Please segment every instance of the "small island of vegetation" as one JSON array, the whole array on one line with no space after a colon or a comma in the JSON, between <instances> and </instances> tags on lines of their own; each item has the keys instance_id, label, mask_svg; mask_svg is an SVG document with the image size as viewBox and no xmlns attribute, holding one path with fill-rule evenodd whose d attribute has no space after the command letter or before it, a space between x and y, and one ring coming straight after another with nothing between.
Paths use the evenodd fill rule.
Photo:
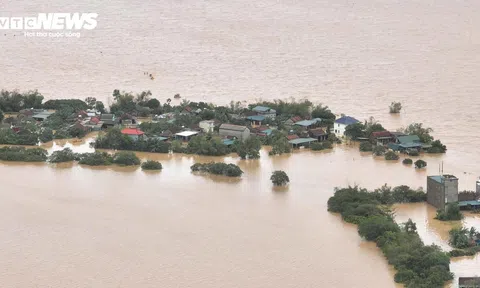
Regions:
<instances>
[{"instance_id":1,"label":"small island of vegetation","mask_svg":"<svg viewBox=\"0 0 480 288\"><path fill-rule=\"evenodd\" d=\"M203 172L217 175L221 175L231 177L240 177L243 173L243 172L238 165L233 164L219 163L212 162L208 163L196 163L193 165L191 167L192 172Z\"/></svg>"},{"instance_id":2,"label":"small island of vegetation","mask_svg":"<svg viewBox=\"0 0 480 288\"><path fill-rule=\"evenodd\" d=\"M289 177L288 176L285 171L280 170L278 170L273 172L270 178L274 186L283 186L287 185L290 181Z\"/></svg>"},{"instance_id":3,"label":"small island of vegetation","mask_svg":"<svg viewBox=\"0 0 480 288\"><path fill-rule=\"evenodd\" d=\"M374 241L384 254L390 264L394 266L397 271L394 278L395 282L402 283L408 288L434 288L443 287L447 281L453 279L453 275L450 271L450 260L448 255L435 245L425 245L417 233L415 223L410 220L402 225L397 224L388 205L395 203L425 201L426 196L423 191L410 189L407 185L393 188L386 186L374 191L369 191L357 187L337 188L334 195L328 201L328 210L337 213L341 213L343 220L350 223L358 224L358 233L368 241Z\"/></svg>"},{"instance_id":4,"label":"small island of vegetation","mask_svg":"<svg viewBox=\"0 0 480 288\"><path fill-rule=\"evenodd\" d=\"M142 170L162 170L163 168L162 164L160 162L152 160L148 160L148 161L142 163L141 166Z\"/></svg>"}]
</instances>

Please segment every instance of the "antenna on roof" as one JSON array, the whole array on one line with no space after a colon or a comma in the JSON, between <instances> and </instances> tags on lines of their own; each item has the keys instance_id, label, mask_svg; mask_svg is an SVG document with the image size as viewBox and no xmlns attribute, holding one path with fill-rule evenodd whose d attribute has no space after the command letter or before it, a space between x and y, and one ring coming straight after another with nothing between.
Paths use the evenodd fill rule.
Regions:
<instances>
[{"instance_id":1,"label":"antenna on roof","mask_svg":"<svg viewBox=\"0 0 480 288\"><path fill-rule=\"evenodd\" d=\"M441 163L442 167L441 165L442 169L441 167L441 173L443 177L443 160Z\"/></svg>"}]
</instances>

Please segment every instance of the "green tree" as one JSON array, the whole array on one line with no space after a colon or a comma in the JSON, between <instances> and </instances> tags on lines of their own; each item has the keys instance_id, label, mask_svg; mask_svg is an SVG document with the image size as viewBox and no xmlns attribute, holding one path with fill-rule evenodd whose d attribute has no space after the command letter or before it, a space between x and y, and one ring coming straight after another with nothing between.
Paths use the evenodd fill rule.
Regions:
<instances>
[{"instance_id":1,"label":"green tree","mask_svg":"<svg viewBox=\"0 0 480 288\"><path fill-rule=\"evenodd\" d=\"M157 161L149 160L147 161L142 163L141 166L142 170L162 170L162 168L163 168L161 163Z\"/></svg>"},{"instance_id":2,"label":"green tree","mask_svg":"<svg viewBox=\"0 0 480 288\"><path fill-rule=\"evenodd\" d=\"M196 163L193 165L191 167L192 172L204 172L213 174L217 175L221 175L229 177L240 177L243 173L239 166L238 166L234 164L218 163L213 162L209 163Z\"/></svg>"},{"instance_id":3,"label":"green tree","mask_svg":"<svg viewBox=\"0 0 480 288\"><path fill-rule=\"evenodd\" d=\"M376 156L383 156L386 152L386 148L382 145L377 145L375 146L374 146L373 150L373 154Z\"/></svg>"},{"instance_id":4,"label":"green tree","mask_svg":"<svg viewBox=\"0 0 480 288\"><path fill-rule=\"evenodd\" d=\"M159 100L158 100L154 98L147 100L146 106L150 108L151 109L158 109L156 108L160 107L160 103Z\"/></svg>"},{"instance_id":5,"label":"green tree","mask_svg":"<svg viewBox=\"0 0 480 288\"><path fill-rule=\"evenodd\" d=\"M390 219L384 216L373 216L375 217L370 217L361 222L358 227L358 231L360 235L364 238L369 241L373 241L384 234L389 231L396 232L400 231L398 225Z\"/></svg>"},{"instance_id":6,"label":"green tree","mask_svg":"<svg viewBox=\"0 0 480 288\"><path fill-rule=\"evenodd\" d=\"M415 166L415 168L416 168L420 169L425 167L427 166L427 162L424 161L420 159L414 162Z\"/></svg>"},{"instance_id":7,"label":"green tree","mask_svg":"<svg viewBox=\"0 0 480 288\"><path fill-rule=\"evenodd\" d=\"M407 222L404 223L404 227L406 232L411 233L415 233L417 232L417 228L415 223L409 218Z\"/></svg>"},{"instance_id":8,"label":"green tree","mask_svg":"<svg viewBox=\"0 0 480 288\"><path fill-rule=\"evenodd\" d=\"M384 131L385 131L385 128L377 121L376 121L374 117L370 117L368 121L365 121L365 122L363 126L365 137L370 137L370 136L373 132Z\"/></svg>"},{"instance_id":9,"label":"green tree","mask_svg":"<svg viewBox=\"0 0 480 288\"><path fill-rule=\"evenodd\" d=\"M360 123L357 123L349 125L345 128L345 136L346 136L354 140L357 140L358 138L365 137L365 135L364 128L365 130L364 124Z\"/></svg>"},{"instance_id":10,"label":"green tree","mask_svg":"<svg viewBox=\"0 0 480 288\"><path fill-rule=\"evenodd\" d=\"M4 114L2 110L0 110L0 124L2 122L4 118Z\"/></svg>"},{"instance_id":11,"label":"green tree","mask_svg":"<svg viewBox=\"0 0 480 288\"><path fill-rule=\"evenodd\" d=\"M88 97L86 98L85 98L84 102L87 104L88 108L92 109L95 108L97 101L95 97Z\"/></svg>"},{"instance_id":12,"label":"green tree","mask_svg":"<svg viewBox=\"0 0 480 288\"><path fill-rule=\"evenodd\" d=\"M45 143L53 140L53 133L52 129L48 128L43 128L39 136L39 140L43 143Z\"/></svg>"},{"instance_id":13,"label":"green tree","mask_svg":"<svg viewBox=\"0 0 480 288\"><path fill-rule=\"evenodd\" d=\"M134 152L128 151L122 151L115 153L113 157L113 163L116 164L123 166L129 166L140 165L140 160L136 155Z\"/></svg>"},{"instance_id":14,"label":"green tree","mask_svg":"<svg viewBox=\"0 0 480 288\"><path fill-rule=\"evenodd\" d=\"M399 157L395 152L391 151L387 151L385 154L385 160L398 160L399 158Z\"/></svg>"},{"instance_id":15,"label":"green tree","mask_svg":"<svg viewBox=\"0 0 480 288\"><path fill-rule=\"evenodd\" d=\"M252 136L247 139L243 142L238 141L235 145L236 147L237 154L242 158L240 159L256 159L260 158L260 154L259 152L261 148L261 143L260 139L257 138L259 137Z\"/></svg>"},{"instance_id":16,"label":"green tree","mask_svg":"<svg viewBox=\"0 0 480 288\"><path fill-rule=\"evenodd\" d=\"M48 162L53 163L57 163L74 161L76 158L76 154L69 148L64 148L63 150L55 151L48 157Z\"/></svg>"},{"instance_id":17,"label":"green tree","mask_svg":"<svg viewBox=\"0 0 480 288\"><path fill-rule=\"evenodd\" d=\"M441 209L437 210L437 214L435 218L435 219L443 221L455 221L463 219L463 215L460 211L460 209L458 203L447 203L445 209L443 210Z\"/></svg>"},{"instance_id":18,"label":"green tree","mask_svg":"<svg viewBox=\"0 0 480 288\"><path fill-rule=\"evenodd\" d=\"M427 153L445 153L447 149L446 150L446 146L442 144L440 140L436 140L431 143L431 147L427 149Z\"/></svg>"},{"instance_id":19,"label":"green tree","mask_svg":"<svg viewBox=\"0 0 480 288\"><path fill-rule=\"evenodd\" d=\"M449 231L450 238L449 239L449 244L456 248L460 249L464 249L470 247L470 242L469 235L468 237L469 232L467 229L463 228L454 228Z\"/></svg>"},{"instance_id":20,"label":"green tree","mask_svg":"<svg viewBox=\"0 0 480 288\"><path fill-rule=\"evenodd\" d=\"M390 113L400 113L400 112L402 108L402 106L400 102L392 102L390 106L389 105L389 109Z\"/></svg>"},{"instance_id":21,"label":"green tree","mask_svg":"<svg viewBox=\"0 0 480 288\"><path fill-rule=\"evenodd\" d=\"M423 123L412 123L404 129L403 130L402 132L408 135L417 135L420 139L421 142L426 143L431 143L433 139L433 137L429 134L434 131L433 130L433 129L426 127L428 128L423 127Z\"/></svg>"},{"instance_id":22,"label":"green tree","mask_svg":"<svg viewBox=\"0 0 480 288\"><path fill-rule=\"evenodd\" d=\"M270 179L275 186L283 186L289 183L290 181L290 180L288 176L285 172L281 170L276 170L278 171L274 171L271 176Z\"/></svg>"},{"instance_id":23,"label":"green tree","mask_svg":"<svg viewBox=\"0 0 480 288\"><path fill-rule=\"evenodd\" d=\"M361 142L359 148L360 151L364 152L373 151L373 146L370 142L364 141L366 142Z\"/></svg>"},{"instance_id":24,"label":"green tree","mask_svg":"<svg viewBox=\"0 0 480 288\"><path fill-rule=\"evenodd\" d=\"M280 137L275 140L272 144L272 149L269 153L269 155L280 155L284 153L289 153L291 152L291 148L290 143L289 143L287 138L282 135L284 137Z\"/></svg>"},{"instance_id":25,"label":"green tree","mask_svg":"<svg viewBox=\"0 0 480 288\"><path fill-rule=\"evenodd\" d=\"M104 113L106 112L105 107L103 103L104 102L98 101L95 103L95 107L94 108L98 111L103 114Z\"/></svg>"},{"instance_id":26,"label":"green tree","mask_svg":"<svg viewBox=\"0 0 480 288\"><path fill-rule=\"evenodd\" d=\"M406 158L401 162L406 165L411 165L413 164L413 160L409 158Z\"/></svg>"}]
</instances>

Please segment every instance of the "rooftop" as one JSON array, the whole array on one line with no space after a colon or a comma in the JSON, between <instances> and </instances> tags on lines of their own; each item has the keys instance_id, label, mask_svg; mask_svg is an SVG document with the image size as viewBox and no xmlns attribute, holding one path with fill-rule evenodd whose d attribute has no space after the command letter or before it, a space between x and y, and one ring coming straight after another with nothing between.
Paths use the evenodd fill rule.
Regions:
<instances>
[{"instance_id":1,"label":"rooftop","mask_svg":"<svg viewBox=\"0 0 480 288\"><path fill-rule=\"evenodd\" d=\"M317 122L321 122L321 119L319 118L315 118L310 120L305 120L299 121L293 124L295 125L304 126L302 127L307 127L317 123Z\"/></svg>"},{"instance_id":2,"label":"rooftop","mask_svg":"<svg viewBox=\"0 0 480 288\"><path fill-rule=\"evenodd\" d=\"M248 128L245 126L229 124L221 124L219 129L226 130L237 131L242 132L246 130Z\"/></svg>"},{"instance_id":3,"label":"rooftop","mask_svg":"<svg viewBox=\"0 0 480 288\"><path fill-rule=\"evenodd\" d=\"M372 132L371 136L375 138L380 138L387 139L392 137L392 134L388 131L375 131L377 132Z\"/></svg>"},{"instance_id":4,"label":"rooftop","mask_svg":"<svg viewBox=\"0 0 480 288\"><path fill-rule=\"evenodd\" d=\"M223 139L222 141L224 145L229 146L234 144L235 140L229 139Z\"/></svg>"},{"instance_id":5,"label":"rooftop","mask_svg":"<svg viewBox=\"0 0 480 288\"><path fill-rule=\"evenodd\" d=\"M176 134L177 136L186 137L192 136L197 134L200 132L194 131L185 131L177 133Z\"/></svg>"},{"instance_id":6,"label":"rooftop","mask_svg":"<svg viewBox=\"0 0 480 288\"><path fill-rule=\"evenodd\" d=\"M276 111L272 109L268 107L262 106L257 106L255 107L251 110L258 112L268 112L269 110L273 110L272 112L274 112Z\"/></svg>"},{"instance_id":7,"label":"rooftop","mask_svg":"<svg viewBox=\"0 0 480 288\"><path fill-rule=\"evenodd\" d=\"M126 129L122 129L121 132L122 134L131 135L143 135L144 133L144 132L138 129L132 128L124 128Z\"/></svg>"},{"instance_id":8,"label":"rooftop","mask_svg":"<svg viewBox=\"0 0 480 288\"><path fill-rule=\"evenodd\" d=\"M247 118L248 120L257 121L263 121L265 120L265 116L259 115L254 115L252 116L248 116Z\"/></svg>"},{"instance_id":9,"label":"rooftop","mask_svg":"<svg viewBox=\"0 0 480 288\"><path fill-rule=\"evenodd\" d=\"M295 144L293 145L308 143L317 141L317 139L313 138L296 138L298 139L293 139L288 142L291 144Z\"/></svg>"},{"instance_id":10,"label":"rooftop","mask_svg":"<svg viewBox=\"0 0 480 288\"><path fill-rule=\"evenodd\" d=\"M457 180L459 179L453 175L444 174L446 175L441 175L427 176L430 178L436 181L437 182L442 183L442 180L448 179Z\"/></svg>"},{"instance_id":11,"label":"rooftop","mask_svg":"<svg viewBox=\"0 0 480 288\"><path fill-rule=\"evenodd\" d=\"M480 285L480 277L459 277L459 285L471 285L473 284Z\"/></svg>"},{"instance_id":12,"label":"rooftop","mask_svg":"<svg viewBox=\"0 0 480 288\"><path fill-rule=\"evenodd\" d=\"M402 144L415 142L420 143L420 138L416 135L407 135L403 136L397 136L398 141Z\"/></svg>"},{"instance_id":13,"label":"rooftop","mask_svg":"<svg viewBox=\"0 0 480 288\"><path fill-rule=\"evenodd\" d=\"M349 125L357 123L361 122L360 121L352 117L348 116L344 116L340 118L335 120L335 123L340 124Z\"/></svg>"},{"instance_id":14,"label":"rooftop","mask_svg":"<svg viewBox=\"0 0 480 288\"><path fill-rule=\"evenodd\" d=\"M478 200L473 200L471 201L459 201L459 207L464 207L469 205L474 206L480 206L480 201Z\"/></svg>"}]
</instances>

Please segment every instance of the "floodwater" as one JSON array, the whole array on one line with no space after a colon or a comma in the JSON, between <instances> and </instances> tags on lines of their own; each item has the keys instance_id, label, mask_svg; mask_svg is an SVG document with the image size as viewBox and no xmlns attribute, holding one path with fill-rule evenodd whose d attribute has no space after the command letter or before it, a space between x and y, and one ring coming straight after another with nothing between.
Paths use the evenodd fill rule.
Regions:
<instances>
[{"instance_id":1,"label":"floodwater","mask_svg":"<svg viewBox=\"0 0 480 288\"><path fill-rule=\"evenodd\" d=\"M37 89L48 98L95 97L108 103L113 89L132 91L150 90L162 102L179 92L184 99L221 103L295 97L328 104L336 113L344 113L362 119L373 116L391 130L416 121L434 129L434 134L450 148L445 156L424 156L430 166L424 171L360 154L356 148L344 145L327 152L300 151L289 155L269 158L264 150L260 161L241 161L234 156L215 158L140 154L144 158L161 160L164 170L156 174L130 168L94 168L71 165L0 163L0 230L1 284L6 287L355 287L394 287L393 272L377 248L359 238L355 228L325 210L334 187L357 184L373 189L386 183L393 185L425 186L425 175L437 173L441 162L445 171L460 178L460 189L474 189L475 178L480 175L479 131L480 59L477 52L480 47L480 2L473 0L458 1L370 0L365 2L324 0L196 1L191 0L135 1L18 1L0 2L0 16L32 16L39 12L94 12L99 14L97 29L83 32L80 38L27 38L20 31L2 30L0 36L0 87L7 89ZM448 249L448 230L452 225L432 220L436 211L424 204L396 206L398 221L413 218L424 241ZM189 166L195 162L213 160L238 163L246 173L239 181L190 174ZM480 274L480 260L478 256L453 261L451 266L457 277ZM289 187L282 191L272 189L269 177L272 170L284 169L292 179ZM87 144L57 141L46 148L53 150L70 145L84 151L90 150ZM393 101L401 101L405 109L397 116L388 115L388 104ZM464 222L466 226L480 225L479 215L469 215ZM154 75L154 81L144 75L146 71Z\"/></svg>"}]
</instances>

